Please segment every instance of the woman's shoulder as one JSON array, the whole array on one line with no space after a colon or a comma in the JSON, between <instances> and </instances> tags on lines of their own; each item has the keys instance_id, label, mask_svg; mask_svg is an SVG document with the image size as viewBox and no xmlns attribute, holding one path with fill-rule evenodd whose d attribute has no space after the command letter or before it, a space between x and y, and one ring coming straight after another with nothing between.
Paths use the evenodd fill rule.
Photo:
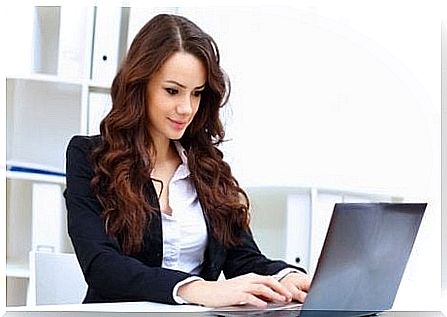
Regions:
<instances>
[{"instance_id":1,"label":"woman's shoulder","mask_svg":"<svg viewBox=\"0 0 447 317\"><path fill-rule=\"evenodd\" d=\"M90 150L96 147L102 142L102 138L101 135L88 136L86 135L74 135L70 140L68 145L68 149L74 147L86 150Z\"/></svg>"},{"instance_id":2,"label":"woman's shoulder","mask_svg":"<svg viewBox=\"0 0 447 317\"><path fill-rule=\"evenodd\" d=\"M82 165L91 165L91 155L94 149L100 145L102 141L102 137L99 135L92 136L78 135L74 135L70 140L67 147L66 157L67 159L67 169L70 167L74 167Z\"/></svg>"},{"instance_id":3,"label":"woman's shoulder","mask_svg":"<svg viewBox=\"0 0 447 317\"><path fill-rule=\"evenodd\" d=\"M94 172L91 155L93 150L101 141L101 136L88 136L76 135L71 138L68 145L66 153L66 178L67 190L64 195L69 195L74 193L77 195L83 195L91 198L95 198L90 189L90 181L94 176Z\"/></svg>"}]
</instances>

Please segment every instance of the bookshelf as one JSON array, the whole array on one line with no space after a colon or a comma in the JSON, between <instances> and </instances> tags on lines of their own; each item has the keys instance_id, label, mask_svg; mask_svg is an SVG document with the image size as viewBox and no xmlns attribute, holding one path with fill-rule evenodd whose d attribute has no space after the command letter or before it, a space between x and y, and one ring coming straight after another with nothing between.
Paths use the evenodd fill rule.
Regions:
<instances>
[{"instance_id":1,"label":"bookshelf","mask_svg":"<svg viewBox=\"0 0 447 317\"><path fill-rule=\"evenodd\" d=\"M29 288L34 288L35 273L34 260L36 252L59 254L73 254L73 250L66 228L66 210L62 194L65 187L65 150L71 137L78 134L91 135L99 133L99 123L111 108L110 86L120 61L128 49L129 42L135 35L135 29L129 30L129 25L141 26L152 16L161 11L174 12L170 9L150 9L132 10L133 19L130 23L131 8L117 4L112 6L103 0L95 0L79 6L27 6L11 9L11 14L26 17L27 23L22 23L20 19L10 19L10 28L20 30L20 35L10 43L10 49L21 54L10 54L6 71L6 227L7 235L6 252L7 306L36 304L36 290Z\"/></svg>"},{"instance_id":2,"label":"bookshelf","mask_svg":"<svg viewBox=\"0 0 447 317\"><path fill-rule=\"evenodd\" d=\"M35 303L36 292L30 289L30 283L34 278L32 258L35 252L49 252L55 254L74 254L66 229L66 211L62 193L65 188L65 150L70 137L77 134L93 134L97 132L100 120L110 108L109 85L124 50L119 48L127 45L127 37L120 35L121 29L127 32L125 27L120 27L121 20L127 24L128 8L116 7L115 12L121 17L115 31L119 40L111 45L94 45L93 38L108 31L98 24L96 16L106 9L93 6L96 2L89 6L23 6L23 13L33 21L22 26L18 18L16 23L22 34L12 45L12 49L19 51L21 47L30 50L30 54L21 54L9 61L6 74L6 190L6 290L8 306L23 305ZM98 54L101 49L108 50L109 57L107 66L102 65L102 71L108 68L107 78L92 78L93 53ZM10 170L12 166L23 170Z\"/></svg>"}]
</instances>

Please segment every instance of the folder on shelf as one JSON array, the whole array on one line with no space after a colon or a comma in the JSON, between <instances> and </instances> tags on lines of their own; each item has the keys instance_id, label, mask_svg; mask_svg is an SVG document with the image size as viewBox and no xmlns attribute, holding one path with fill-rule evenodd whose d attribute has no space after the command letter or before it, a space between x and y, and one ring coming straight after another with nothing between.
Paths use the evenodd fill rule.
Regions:
<instances>
[{"instance_id":1,"label":"folder on shelf","mask_svg":"<svg viewBox=\"0 0 447 317\"><path fill-rule=\"evenodd\" d=\"M289 263L298 264L302 267L309 269L310 243L310 228L309 224L311 220L311 195L309 191L292 193L287 195L286 210L286 261Z\"/></svg>"},{"instance_id":2,"label":"folder on shelf","mask_svg":"<svg viewBox=\"0 0 447 317\"><path fill-rule=\"evenodd\" d=\"M113 6L97 6L96 9L94 29L94 41L92 65L92 79L95 84L106 86L110 86L113 79L116 73L119 60L118 61L121 17L121 7Z\"/></svg>"},{"instance_id":3,"label":"folder on shelf","mask_svg":"<svg viewBox=\"0 0 447 317\"><path fill-rule=\"evenodd\" d=\"M91 8L80 6L61 6L61 11L59 39L58 73L59 76L70 78L85 78L89 75L87 71L89 69L87 58L89 42L87 35L91 33L90 29L92 24L93 9Z\"/></svg>"},{"instance_id":4,"label":"folder on shelf","mask_svg":"<svg viewBox=\"0 0 447 317\"><path fill-rule=\"evenodd\" d=\"M65 222L64 220L62 188L59 184L41 183L33 183L32 188L32 250L54 252L59 252L63 249L64 241Z\"/></svg>"},{"instance_id":5,"label":"folder on shelf","mask_svg":"<svg viewBox=\"0 0 447 317\"><path fill-rule=\"evenodd\" d=\"M94 135L99 134L100 130L99 129L100 124L102 120L108 113L111 109L112 105L110 94L93 92L90 92L89 95L88 120L88 135Z\"/></svg>"}]
</instances>

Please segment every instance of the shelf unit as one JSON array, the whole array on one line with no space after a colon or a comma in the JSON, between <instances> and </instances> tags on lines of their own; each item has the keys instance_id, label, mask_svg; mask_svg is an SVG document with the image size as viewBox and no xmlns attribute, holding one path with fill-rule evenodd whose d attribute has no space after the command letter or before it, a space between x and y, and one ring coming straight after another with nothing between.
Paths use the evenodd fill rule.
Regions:
<instances>
[{"instance_id":1,"label":"shelf unit","mask_svg":"<svg viewBox=\"0 0 447 317\"><path fill-rule=\"evenodd\" d=\"M129 8L100 6L102 1L93 1L91 6L79 6L25 7L26 13L33 17L33 22L21 28L23 35L13 45L13 49L30 48L29 60L23 60L24 54L20 55L21 60L11 60L6 77L6 115L7 145L6 165L28 168L40 167L43 171L65 173L65 151L69 139L75 134L96 134L99 130L99 123L110 108L109 86L121 58L127 46L127 29ZM6 256L7 306L34 304L36 293L30 289L30 281L34 279L32 264L35 252L49 252L53 254L74 253L66 228L66 212L62 194L65 187L65 177L42 173L21 172L6 170L6 219L7 237ZM113 10L119 22L103 18ZM110 23L115 23L115 35L110 33ZM95 36L106 38L100 43L94 43ZM20 43L22 38L33 43ZM20 18L16 26L20 28ZM95 75L93 69L100 70ZM27 69L20 65L28 65Z\"/></svg>"}]
</instances>

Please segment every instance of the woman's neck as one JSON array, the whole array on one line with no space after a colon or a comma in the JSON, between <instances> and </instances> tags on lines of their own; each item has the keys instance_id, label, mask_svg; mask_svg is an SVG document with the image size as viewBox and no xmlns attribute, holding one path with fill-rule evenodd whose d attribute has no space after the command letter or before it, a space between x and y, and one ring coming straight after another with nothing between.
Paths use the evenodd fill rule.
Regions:
<instances>
[{"instance_id":1,"label":"woman's neck","mask_svg":"<svg viewBox=\"0 0 447 317\"><path fill-rule=\"evenodd\" d=\"M171 141L172 140L166 139L155 139L153 140L156 152L155 163L156 165L161 164L162 164L167 161L171 160L176 156L176 152Z\"/></svg>"}]
</instances>

